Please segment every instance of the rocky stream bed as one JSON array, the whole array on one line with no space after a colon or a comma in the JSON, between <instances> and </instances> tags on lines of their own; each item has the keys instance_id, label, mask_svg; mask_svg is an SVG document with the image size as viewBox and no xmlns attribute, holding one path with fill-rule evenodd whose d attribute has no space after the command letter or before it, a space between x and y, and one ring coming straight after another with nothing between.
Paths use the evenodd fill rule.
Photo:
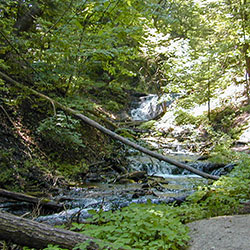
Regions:
<instances>
[{"instance_id":1,"label":"rocky stream bed","mask_svg":"<svg viewBox=\"0 0 250 250\"><path fill-rule=\"evenodd\" d=\"M90 216L88 210L92 209L105 211L118 209L122 207L127 206L131 203L144 203L150 200L154 203L180 203L184 201L187 196L193 192L197 186L207 184L208 180L176 167L165 162L160 161L131 149L129 149L127 155L129 164L126 168L129 173L140 173L140 177L135 177L118 174L112 170L108 173L108 178L102 178L101 174L93 168L85 182L77 186L70 187L65 189L54 189L49 198L57 202L64 204L65 210L57 214L44 215L41 210L35 208L24 202L10 201L2 201L0 205L0 210L29 217L35 217L37 221L44 222L50 224L59 224L66 223L72 220L83 221ZM154 150L158 150L174 159L188 164L191 166L204 172L219 176L230 172L233 168L233 164L226 165L213 163L199 160L199 155L190 152L188 147L175 141L169 141L169 138L157 137L149 133L144 138L147 144L151 146ZM133 113L134 120L141 119L145 121L152 118L159 113L160 109L157 105L155 95L150 95L148 99L144 97L143 102L139 106L134 108Z\"/></svg>"},{"instance_id":2,"label":"rocky stream bed","mask_svg":"<svg viewBox=\"0 0 250 250\"><path fill-rule=\"evenodd\" d=\"M35 206L28 203L1 198L0 205L0 210L36 220L37 221L52 225L66 224L73 221L80 222L84 222L87 218L91 216L88 211L91 210L101 211L116 210L126 206L132 203L145 203L149 200L153 203L158 204L162 203L167 204L173 203L180 204L185 201L186 197L195 191L197 186L206 185L210 181L164 162L155 159L132 149L127 149L127 156L128 166L125 167L129 174L118 173L111 168L104 176L97 171L98 165L89 172L89 176L81 183L77 185L64 188L55 188L49 192L51 200L64 205L64 211L53 213L43 210L39 205ZM198 250L217 249L223 250L230 249L248 249L249 244L249 216L239 216L237 217L224 217L213 219L200 221L189 224L191 240L190 243L190 249ZM201 158L194 148L197 144L193 146L190 142L183 142L182 137L185 133L190 131L190 128L178 128L179 132L173 132L178 134L182 142L168 136L162 135L156 134L147 129L141 138L152 150L156 150L174 159L189 165L201 171L214 175L219 176L227 174L234 168L234 164L218 164L212 163ZM160 110L151 103L141 105L145 112L136 106L133 114L135 120L141 119L145 121L154 118ZM156 101L155 96L150 95L149 101ZM116 162L118 170L120 167ZM147 102L147 98L142 99Z\"/></svg>"}]
</instances>

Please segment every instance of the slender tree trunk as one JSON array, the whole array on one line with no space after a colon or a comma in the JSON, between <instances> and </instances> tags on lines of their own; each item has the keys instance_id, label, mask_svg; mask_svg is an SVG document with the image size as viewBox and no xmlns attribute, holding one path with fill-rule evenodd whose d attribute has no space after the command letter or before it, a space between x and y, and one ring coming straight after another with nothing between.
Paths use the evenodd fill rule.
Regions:
<instances>
[{"instance_id":1,"label":"slender tree trunk","mask_svg":"<svg viewBox=\"0 0 250 250\"><path fill-rule=\"evenodd\" d=\"M33 25L35 18L41 16L43 12L42 11L40 7L36 2L37 1L33 1L32 6L29 11L28 9L25 14L24 14L20 17L18 19L14 25L14 29L15 28L17 33L29 30L32 25ZM23 4L25 3L21 3L20 6Z\"/></svg>"},{"instance_id":2,"label":"slender tree trunk","mask_svg":"<svg viewBox=\"0 0 250 250\"><path fill-rule=\"evenodd\" d=\"M248 52L249 44L245 44L244 47L245 60L246 66L246 90L247 100L249 104L250 102L250 57L248 56Z\"/></svg>"},{"instance_id":3,"label":"slender tree trunk","mask_svg":"<svg viewBox=\"0 0 250 250\"><path fill-rule=\"evenodd\" d=\"M211 96L210 91L210 80L208 80L208 118L210 122L211 120L211 97L210 94Z\"/></svg>"},{"instance_id":4,"label":"slender tree trunk","mask_svg":"<svg viewBox=\"0 0 250 250\"><path fill-rule=\"evenodd\" d=\"M167 162L180 168L185 169L193 173L203 177L215 180L217 180L220 178L217 176L211 175L196 169L185 164L174 160L155 152L151 151L147 149L146 148L134 143L126 138L123 137L107 129L98 123L81 114L74 110L65 106L49 97L45 95L27 87L17 82L5 74L1 72L0 71L0 76L1 76L6 80L10 82L16 86L22 89L30 92L37 96L41 97L50 101L53 107L57 106L66 112L74 116L83 121L89 125L108 135L113 138L113 139L118 140L125 144L134 148L144 153L160 160L163 161Z\"/></svg>"},{"instance_id":5,"label":"slender tree trunk","mask_svg":"<svg viewBox=\"0 0 250 250\"><path fill-rule=\"evenodd\" d=\"M245 58L246 77L246 94L248 103L250 103L250 65L250 58L248 54L249 44L246 38L246 31L248 20L247 4L247 0L243 0L243 2L240 2L241 11L242 23L242 27L244 38L243 50L243 54Z\"/></svg>"}]
</instances>

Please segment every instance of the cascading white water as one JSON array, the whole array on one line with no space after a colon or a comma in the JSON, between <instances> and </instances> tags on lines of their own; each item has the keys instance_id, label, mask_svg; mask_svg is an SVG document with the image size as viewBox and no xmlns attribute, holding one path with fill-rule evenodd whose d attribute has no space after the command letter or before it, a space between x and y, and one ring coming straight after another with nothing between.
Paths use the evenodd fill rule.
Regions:
<instances>
[{"instance_id":1,"label":"cascading white water","mask_svg":"<svg viewBox=\"0 0 250 250\"><path fill-rule=\"evenodd\" d=\"M178 161L188 161L190 165L194 165L194 167L204 172L210 173L215 169L213 163L205 162L196 162L197 156L185 149L185 147L177 141L172 142L163 137L164 138L154 138L154 135L149 134L144 140L148 142L152 146L156 149L162 148L163 154L168 154L168 156ZM131 165L131 169L139 171L146 171L150 175L161 176L165 178L172 177L172 178L181 177L199 177L185 170L182 170L174 166L162 161L154 160L149 157L142 157L139 155L134 155L130 157ZM141 97L137 104L137 107L131 110L131 118L136 121L147 121L153 119L162 112L162 106L160 103L165 103L166 107L169 107L175 99L179 97L179 95L175 93L167 95L163 95L160 99L158 95L152 94Z\"/></svg>"},{"instance_id":2,"label":"cascading white water","mask_svg":"<svg viewBox=\"0 0 250 250\"><path fill-rule=\"evenodd\" d=\"M158 102L159 97L158 96L154 94L149 94L151 95L141 97L138 103L138 107L131 110L131 116L132 120L138 121L147 121L155 118L162 110L161 104L160 106Z\"/></svg>"},{"instance_id":3,"label":"cascading white water","mask_svg":"<svg viewBox=\"0 0 250 250\"><path fill-rule=\"evenodd\" d=\"M161 101L158 95L154 94L151 94L146 96L141 97L137 103L137 107L131 110L131 116L132 120L137 121L147 121L155 118L162 110L162 105L158 102L165 101L168 106L171 104L175 97L176 96L171 96L168 99L167 96L162 96ZM150 175L164 176L165 177L175 175L181 175L183 171L178 171L179 169L165 162L161 162L157 160L153 160L149 157L139 158L132 156L130 160L131 160L131 165L132 169L139 171L146 171ZM155 145L156 149L159 145Z\"/></svg>"}]
</instances>

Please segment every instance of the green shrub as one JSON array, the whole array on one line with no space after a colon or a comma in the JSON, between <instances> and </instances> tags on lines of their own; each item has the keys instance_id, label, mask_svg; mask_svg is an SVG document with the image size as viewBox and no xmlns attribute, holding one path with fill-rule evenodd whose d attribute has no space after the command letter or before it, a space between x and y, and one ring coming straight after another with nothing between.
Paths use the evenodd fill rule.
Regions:
<instances>
[{"instance_id":1,"label":"green shrub","mask_svg":"<svg viewBox=\"0 0 250 250\"><path fill-rule=\"evenodd\" d=\"M77 131L80 127L80 121L77 120L65 115L63 112L58 112L55 116L47 118L42 121L37 129L37 132L47 141L52 142L66 148L67 149L73 149L77 150L81 147L85 147L81 138L81 134Z\"/></svg>"},{"instance_id":2,"label":"green shrub","mask_svg":"<svg viewBox=\"0 0 250 250\"><path fill-rule=\"evenodd\" d=\"M19 173L18 162L14 159L13 154L14 150L0 150L0 170L1 168L0 175L0 187L3 188L10 189L12 190L16 188L16 184L18 187L19 182L18 177L19 179Z\"/></svg>"},{"instance_id":3,"label":"green shrub","mask_svg":"<svg viewBox=\"0 0 250 250\"><path fill-rule=\"evenodd\" d=\"M250 104L247 105L242 107L241 109L243 112L247 112L250 113Z\"/></svg>"},{"instance_id":4,"label":"green shrub","mask_svg":"<svg viewBox=\"0 0 250 250\"><path fill-rule=\"evenodd\" d=\"M115 132L123 137L133 140L135 140L136 134L133 130L126 128L117 128Z\"/></svg>"},{"instance_id":5,"label":"green shrub","mask_svg":"<svg viewBox=\"0 0 250 250\"><path fill-rule=\"evenodd\" d=\"M56 171L61 175L71 180L81 180L82 175L86 174L88 171L89 170L87 165L82 162L79 164L77 164L75 165L64 162L62 162L58 163L54 162L54 167L56 167Z\"/></svg>"},{"instance_id":6,"label":"green shrub","mask_svg":"<svg viewBox=\"0 0 250 250\"><path fill-rule=\"evenodd\" d=\"M116 112L120 110L121 110L122 106L121 108L121 105L114 101L113 100L109 100L105 105L105 106L108 110Z\"/></svg>"},{"instance_id":7,"label":"green shrub","mask_svg":"<svg viewBox=\"0 0 250 250\"><path fill-rule=\"evenodd\" d=\"M124 208L120 211L112 212L113 211L105 212L98 212L92 211L94 217L89 220L94 224L83 225L75 223L72 229L80 229L85 234L108 242L112 242L116 247L117 250L120 247L127 249L138 249L151 250L155 249L159 250L168 249L181 249L187 242L189 240L187 227L182 224L178 218L168 211L168 206L164 205L154 205L150 203L145 204L133 204L128 207Z\"/></svg>"},{"instance_id":8,"label":"green shrub","mask_svg":"<svg viewBox=\"0 0 250 250\"><path fill-rule=\"evenodd\" d=\"M236 117L238 112L234 106L221 106L223 107L218 107L211 111L210 116L210 120L213 125L214 130L217 131L221 131L225 133L228 133L231 129L233 126L234 120Z\"/></svg>"}]
</instances>

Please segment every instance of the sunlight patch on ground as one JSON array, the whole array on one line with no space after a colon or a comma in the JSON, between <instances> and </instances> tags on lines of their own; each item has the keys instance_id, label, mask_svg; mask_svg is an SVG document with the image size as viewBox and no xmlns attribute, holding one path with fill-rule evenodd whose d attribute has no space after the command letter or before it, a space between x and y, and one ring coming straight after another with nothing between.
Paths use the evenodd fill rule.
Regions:
<instances>
[{"instance_id":1,"label":"sunlight patch on ground","mask_svg":"<svg viewBox=\"0 0 250 250\"><path fill-rule=\"evenodd\" d=\"M248 123L247 127L244 131L240 137L238 141L242 143L250 144L250 116L248 119Z\"/></svg>"},{"instance_id":2,"label":"sunlight patch on ground","mask_svg":"<svg viewBox=\"0 0 250 250\"><path fill-rule=\"evenodd\" d=\"M244 92L244 85L239 85L231 84L226 90L222 91L222 90L218 91L217 96L219 97L211 99L211 110L221 106L222 104L224 105L232 103L236 105L240 104L245 98L242 93ZM176 126L175 121L175 112L173 109L166 112L166 113L161 119L160 121L155 124L156 129L160 131L167 131L174 128L175 132L182 132L178 130L192 129L192 125ZM207 103L203 105L197 105L193 108L189 109L183 109L183 111L192 115L196 117L205 114L206 111L207 113L208 108ZM249 129L249 134L245 134L250 138L250 127Z\"/></svg>"},{"instance_id":3,"label":"sunlight patch on ground","mask_svg":"<svg viewBox=\"0 0 250 250\"><path fill-rule=\"evenodd\" d=\"M239 85L231 84L226 90L222 92L222 90L217 91L217 98L212 98L211 101L211 110L212 110L222 105L233 103L235 105L236 105L243 101L245 98L242 94L244 91L244 85ZM186 111L196 117L203 114L205 111L206 113L208 109L208 105L206 104L202 104L204 105L197 106L192 109Z\"/></svg>"}]
</instances>

